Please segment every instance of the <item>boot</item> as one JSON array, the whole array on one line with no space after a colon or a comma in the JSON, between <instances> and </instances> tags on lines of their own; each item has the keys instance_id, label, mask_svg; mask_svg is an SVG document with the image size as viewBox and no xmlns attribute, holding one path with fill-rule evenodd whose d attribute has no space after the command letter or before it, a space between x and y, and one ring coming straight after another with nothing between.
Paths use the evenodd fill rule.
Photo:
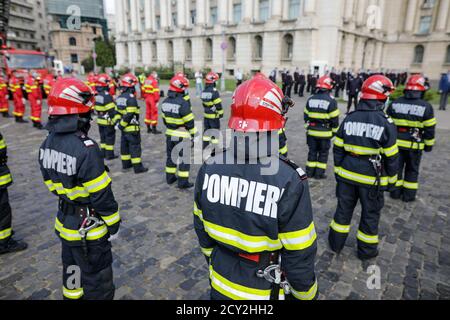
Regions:
<instances>
[{"instance_id":1,"label":"boot","mask_svg":"<svg viewBox=\"0 0 450 320\"><path fill-rule=\"evenodd\" d=\"M173 177L167 177L166 180L167 184L170 185L174 184L177 180L177 177L175 176L171 176Z\"/></svg>"},{"instance_id":2,"label":"boot","mask_svg":"<svg viewBox=\"0 0 450 320\"><path fill-rule=\"evenodd\" d=\"M379 252L378 249L375 254L373 256L365 255L362 254L358 252L357 255L358 259L362 261L364 261L376 258L378 256Z\"/></svg>"},{"instance_id":3,"label":"boot","mask_svg":"<svg viewBox=\"0 0 450 320\"><path fill-rule=\"evenodd\" d=\"M11 115L7 112L2 112L2 116L5 118L11 118Z\"/></svg>"},{"instance_id":4,"label":"boot","mask_svg":"<svg viewBox=\"0 0 450 320\"><path fill-rule=\"evenodd\" d=\"M10 253L22 251L26 249L27 249L28 246L26 242L21 241L17 241L11 238L10 238L6 244L4 246L0 246L0 255Z\"/></svg>"},{"instance_id":5,"label":"boot","mask_svg":"<svg viewBox=\"0 0 450 320\"><path fill-rule=\"evenodd\" d=\"M112 154L113 155L109 154L110 155L106 156L105 160L113 160L119 158L119 156Z\"/></svg>"},{"instance_id":6,"label":"boot","mask_svg":"<svg viewBox=\"0 0 450 320\"><path fill-rule=\"evenodd\" d=\"M134 166L134 173L137 174L148 172L149 169L144 167L142 164L141 164Z\"/></svg>"},{"instance_id":7,"label":"boot","mask_svg":"<svg viewBox=\"0 0 450 320\"><path fill-rule=\"evenodd\" d=\"M178 185L178 188L181 189L188 189L193 187L194 185L193 183L187 182L185 183L181 184L183 185Z\"/></svg>"},{"instance_id":8,"label":"boot","mask_svg":"<svg viewBox=\"0 0 450 320\"><path fill-rule=\"evenodd\" d=\"M156 129L158 128L155 126L153 126L152 129L152 133L156 135L158 134L162 134L162 132Z\"/></svg>"},{"instance_id":9,"label":"boot","mask_svg":"<svg viewBox=\"0 0 450 320\"><path fill-rule=\"evenodd\" d=\"M33 122L33 127L38 128L36 129L41 130L43 129L43 125L39 122Z\"/></svg>"},{"instance_id":10,"label":"boot","mask_svg":"<svg viewBox=\"0 0 450 320\"><path fill-rule=\"evenodd\" d=\"M147 125L147 132L148 134L153 133L152 131L152 127L149 125Z\"/></svg>"},{"instance_id":11,"label":"boot","mask_svg":"<svg viewBox=\"0 0 450 320\"><path fill-rule=\"evenodd\" d=\"M16 116L15 119L16 122L19 123L28 123L28 121L23 119L24 118L20 116Z\"/></svg>"},{"instance_id":12,"label":"boot","mask_svg":"<svg viewBox=\"0 0 450 320\"><path fill-rule=\"evenodd\" d=\"M315 177L315 179L319 180L323 180L327 179L327 176L324 174L316 174Z\"/></svg>"}]
</instances>

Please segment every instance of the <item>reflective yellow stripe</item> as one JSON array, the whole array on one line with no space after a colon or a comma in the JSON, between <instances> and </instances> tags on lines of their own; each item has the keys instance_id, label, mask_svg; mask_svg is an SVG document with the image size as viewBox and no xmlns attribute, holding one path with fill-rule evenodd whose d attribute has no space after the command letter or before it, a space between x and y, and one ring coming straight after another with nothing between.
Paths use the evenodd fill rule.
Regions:
<instances>
[{"instance_id":1,"label":"reflective yellow stripe","mask_svg":"<svg viewBox=\"0 0 450 320\"><path fill-rule=\"evenodd\" d=\"M357 235L357 239L363 242L370 244L376 244L380 241L378 239L378 235L372 235L374 236L368 235L364 233L359 230L358 229Z\"/></svg>"},{"instance_id":2,"label":"reflective yellow stripe","mask_svg":"<svg viewBox=\"0 0 450 320\"><path fill-rule=\"evenodd\" d=\"M340 115L340 111L341 110L337 109L336 110L330 113L329 112L329 117L332 118L338 117Z\"/></svg>"},{"instance_id":3,"label":"reflective yellow stripe","mask_svg":"<svg viewBox=\"0 0 450 320\"><path fill-rule=\"evenodd\" d=\"M304 113L310 118L314 119L318 119L325 120L330 119L330 115L327 113L310 112L309 110L305 109Z\"/></svg>"},{"instance_id":4,"label":"reflective yellow stripe","mask_svg":"<svg viewBox=\"0 0 450 320\"><path fill-rule=\"evenodd\" d=\"M306 166L312 168L316 168L317 166L317 162L313 162L309 161L306 163Z\"/></svg>"},{"instance_id":5,"label":"reflective yellow stripe","mask_svg":"<svg viewBox=\"0 0 450 320\"><path fill-rule=\"evenodd\" d=\"M224 110L222 109L218 110L217 109L217 114L222 115L224 114Z\"/></svg>"},{"instance_id":6,"label":"reflective yellow stripe","mask_svg":"<svg viewBox=\"0 0 450 320\"><path fill-rule=\"evenodd\" d=\"M269 238L265 236L253 236L242 233L236 230L217 225L207 221L203 219L204 226L206 231L210 236L212 238L223 243L233 246L247 252L252 253L266 251L275 251L281 249L282 247L281 241L279 239L275 240Z\"/></svg>"},{"instance_id":7,"label":"reflective yellow stripe","mask_svg":"<svg viewBox=\"0 0 450 320\"><path fill-rule=\"evenodd\" d=\"M434 126L438 123L437 122L436 118L432 118L432 119L427 120L423 122L423 124L425 127L429 127Z\"/></svg>"},{"instance_id":8,"label":"reflective yellow stripe","mask_svg":"<svg viewBox=\"0 0 450 320\"><path fill-rule=\"evenodd\" d=\"M178 118L168 117L164 115L161 117L164 119L166 123L171 124L179 125L183 125L184 123L183 119Z\"/></svg>"},{"instance_id":9,"label":"reflective yellow stripe","mask_svg":"<svg viewBox=\"0 0 450 320\"><path fill-rule=\"evenodd\" d=\"M140 131L140 127L137 125L130 125L132 126L128 126L122 130L125 132L135 132Z\"/></svg>"},{"instance_id":10,"label":"reflective yellow stripe","mask_svg":"<svg viewBox=\"0 0 450 320\"><path fill-rule=\"evenodd\" d=\"M332 132L335 134L338 132L339 128L340 127L335 127L337 128L332 128Z\"/></svg>"},{"instance_id":11,"label":"reflective yellow stripe","mask_svg":"<svg viewBox=\"0 0 450 320\"><path fill-rule=\"evenodd\" d=\"M81 241L81 236L78 231L79 230L75 230L69 229L64 227L62 223L56 217L55 224L55 228L59 233L60 237L68 241ZM86 240L87 240L91 241L100 239L106 235L107 235L108 231L107 226L104 224L100 226L89 231L86 236Z\"/></svg>"},{"instance_id":12,"label":"reflective yellow stripe","mask_svg":"<svg viewBox=\"0 0 450 320\"><path fill-rule=\"evenodd\" d=\"M107 216L101 216L101 217L103 220L107 225L107 226L111 226L120 221L121 219L119 212L119 211L111 215Z\"/></svg>"},{"instance_id":13,"label":"reflective yellow stripe","mask_svg":"<svg viewBox=\"0 0 450 320\"><path fill-rule=\"evenodd\" d=\"M74 200L80 197L89 197L89 193L85 188L78 186L75 187L70 189L69 188L65 188L62 183L59 183L48 180L49 181L45 181L45 183L51 192L56 191L58 195L66 195L70 200Z\"/></svg>"},{"instance_id":14,"label":"reflective yellow stripe","mask_svg":"<svg viewBox=\"0 0 450 320\"><path fill-rule=\"evenodd\" d=\"M349 225L343 225L336 223L334 219L333 219L330 224L330 227L335 231L339 233L349 233L350 231L351 226Z\"/></svg>"},{"instance_id":15,"label":"reflective yellow stripe","mask_svg":"<svg viewBox=\"0 0 450 320\"><path fill-rule=\"evenodd\" d=\"M121 160L126 161L130 161L131 159L131 155L121 155Z\"/></svg>"},{"instance_id":16,"label":"reflective yellow stripe","mask_svg":"<svg viewBox=\"0 0 450 320\"><path fill-rule=\"evenodd\" d=\"M396 183L398 179L398 175L396 174L395 176L389 177L388 178L388 183L390 184L394 184Z\"/></svg>"},{"instance_id":17,"label":"reflective yellow stripe","mask_svg":"<svg viewBox=\"0 0 450 320\"><path fill-rule=\"evenodd\" d=\"M400 147L410 149L423 150L425 145L424 143L419 143L406 140L402 140L398 139L397 142L398 147Z\"/></svg>"},{"instance_id":18,"label":"reflective yellow stripe","mask_svg":"<svg viewBox=\"0 0 450 320\"><path fill-rule=\"evenodd\" d=\"M387 157L391 157L397 155L399 152L397 144L394 144L394 145L388 148L385 148L384 147L383 152Z\"/></svg>"},{"instance_id":19,"label":"reflective yellow stripe","mask_svg":"<svg viewBox=\"0 0 450 320\"><path fill-rule=\"evenodd\" d=\"M204 113L204 118L209 119L215 119L219 118L219 115L215 113L213 114Z\"/></svg>"},{"instance_id":20,"label":"reflective yellow stripe","mask_svg":"<svg viewBox=\"0 0 450 320\"><path fill-rule=\"evenodd\" d=\"M187 115L182 118L185 124L186 123L190 121L194 120L194 118L195 118L193 113L191 113Z\"/></svg>"},{"instance_id":21,"label":"reflective yellow stripe","mask_svg":"<svg viewBox=\"0 0 450 320\"><path fill-rule=\"evenodd\" d=\"M213 139L209 136L204 135L202 139L204 142L209 142Z\"/></svg>"},{"instance_id":22,"label":"reflective yellow stripe","mask_svg":"<svg viewBox=\"0 0 450 320\"><path fill-rule=\"evenodd\" d=\"M403 187L407 189L416 190L418 190L419 186L419 183L415 182L409 182L405 180L403 183Z\"/></svg>"},{"instance_id":23,"label":"reflective yellow stripe","mask_svg":"<svg viewBox=\"0 0 450 320\"><path fill-rule=\"evenodd\" d=\"M196 127L195 127L191 129L190 128L189 132L191 135L195 135L198 131Z\"/></svg>"},{"instance_id":24,"label":"reflective yellow stripe","mask_svg":"<svg viewBox=\"0 0 450 320\"><path fill-rule=\"evenodd\" d=\"M231 299L236 300L269 300L270 298L271 290L266 290L256 289L237 284L230 281L226 279L215 271L211 265L210 268L210 274L211 286L216 290L225 296Z\"/></svg>"},{"instance_id":25,"label":"reflective yellow stripe","mask_svg":"<svg viewBox=\"0 0 450 320\"><path fill-rule=\"evenodd\" d=\"M82 184L89 193L94 193L102 190L108 186L111 182L111 180L106 171L104 171L100 176L92 180L85 183Z\"/></svg>"},{"instance_id":26,"label":"reflective yellow stripe","mask_svg":"<svg viewBox=\"0 0 450 320\"><path fill-rule=\"evenodd\" d=\"M368 185L374 185L376 182L376 177L372 176L368 176L353 172L344 169L340 167L335 167L335 173L339 176L346 179L360 183ZM381 177L380 180L380 186L387 186L388 182L388 181L387 177Z\"/></svg>"},{"instance_id":27,"label":"reflective yellow stripe","mask_svg":"<svg viewBox=\"0 0 450 320\"><path fill-rule=\"evenodd\" d=\"M340 148L344 147L344 140L338 137L337 136L334 142L334 145L338 147L342 147Z\"/></svg>"},{"instance_id":28,"label":"reflective yellow stripe","mask_svg":"<svg viewBox=\"0 0 450 320\"><path fill-rule=\"evenodd\" d=\"M291 290L294 297L300 300L310 300L314 299L317 293L318 287L317 281L315 281L315 282L308 291L304 292L301 292L294 290L292 287Z\"/></svg>"},{"instance_id":29,"label":"reflective yellow stripe","mask_svg":"<svg viewBox=\"0 0 450 320\"><path fill-rule=\"evenodd\" d=\"M109 145L105 144L104 149L108 151L113 151L114 149L114 145Z\"/></svg>"},{"instance_id":30,"label":"reflective yellow stripe","mask_svg":"<svg viewBox=\"0 0 450 320\"><path fill-rule=\"evenodd\" d=\"M308 130L308 135L315 137L318 137L331 138L333 135L332 131L319 131L311 130L312 129Z\"/></svg>"},{"instance_id":31,"label":"reflective yellow stripe","mask_svg":"<svg viewBox=\"0 0 450 320\"><path fill-rule=\"evenodd\" d=\"M316 167L321 169L325 170L327 169L327 165L328 164L324 163L317 162Z\"/></svg>"},{"instance_id":32,"label":"reflective yellow stripe","mask_svg":"<svg viewBox=\"0 0 450 320\"><path fill-rule=\"evenodd\" d=\"M68 289L63 286L62 290L63 292L64 297L65 297L72 300L76 300L81 298L84 294L83 288L75 289L71 289L73 290Z\"/></svg>"},{"instance_id":33,"label":"reflective yellow stripe","mask_svg":"<svg viewBox=\"0 0 450 320\"><path fill-rule=\"evenodd\" d=\"M1 176L0 177L0 186L6 185L7 184L11 182L12 182L12 178L10 174L8 172L8 174Z\"/></svg>"},{"instance_id":34,"label":"reflective yellow stripe","mask_svg":"<svg viewBox=\"0 0 450 320\"><path fill-rule=\"evenodd\" d=\"M218 104L222 102L221 98L218 98L213 101L214 104Z\"/></svg>"},{"instance_id":35,"label":"reflective yellow stripe","mask_svg":"<svg viewBox=\"0 0 450 320\"><path fill-rule=\"evenodd\" d=\"M419 128L423 128L425 124L419 121L414 121L403 119L392 118L396 126L401 127L408 127Z\"/></svg>"},{"instance_id":36,"label":"reflective yellow stripe","mask_svg":"<svg viewBox=\"0 0 450 320\"><path fill-rule=\"evenodd\" d=\"M97 124L105 126L110 125L111 125L111 124L110 120L103 119L101 118L97 118Z\"/></svg>"},{"instance_id":37,"label":"reflective yellow stripe","mask_svg":"<svg viewBox=\"0 0 450 320\"><path fill-rule=\"evenodd\" d=\"M186 101L189 101L190 100L190 96L188 95L187 95L182 98Z\"/></svg>"},{"instance_id":38,"label":"reflective yellow stripe","mask_svg":"<svg viewBox=\"0 0 450 320\"><path fill-rule=\"evenodd\" d=\"M3 240L10 237L12 234L12 228L6 228L8 229L0 230L0 240Z\"/></svg>"},{"instance_id":39,"label":"reflective yellow stripe","mask_svg":"<svg viewBox=\"0 0 450 320\"><path fill-rule=\"evenodd\" d=\"M177 173L178 177L183 178L189 178L189 171L178 171Z\"/></svg>"},{"instance_id":40,"label":"reflective yellow stripe","mask_svg":"<svg viewBox=\"0 0 450 320\"><path fill-rule=\"evenodd\" d=\"M139 112L139 108L134 106L127 106L126 108L126 112L129 113L137 113Z\"/></svg>"},{"instance_id":41,"label":"reflective yellow stripe","mask_svg":"<svg viewBox=\"0 0 450 320\"><path fill-rule=\"evenodd\" d=\"M434 146L436 141L435 139L430 139L432 140L424 140L425 145L428 146Z\"/></svg>"},{"instance_id":42,"label":"reflective yellow stripe","mask_svg":"<svg viewBox=\"0 0 450 320\"><path fill-rule=\"evenodd\" d=\"M283 155L287 153L288 153L288 147L286 144L286 146L280 149L279 148L279 153Z\"/></svg>"},{"instance_id":43,"label":"reflective yellow stripe","mask_svg":"<svg viewBox=\"0 0 450 320\"><path fill-rule=\"evenodd\" d=\"M344 147L345 151L359 155L378 155L382 149L379 149L366 147L355 145L348 144L344 144Z\"/></svg>"},{"instance_id":44,"label":"reflective yellow stripe","mask_svg":"<svg viewBox=\"0 0 450 320\"><path fill-rule=\"evenodd\" d=\"M198 207L195 201L194 202L194 208L193 212L195 216L196 215L199 219L200 217L200 220L204 220L203 219L202 211L198 209Z\"/></svg>"},{"instance_id":45,"label":"reflective yellow stripe","mask_svg":"<svg viewBox=\"0 0 450 320\"><path fill-rule=\"evenodd\" d=\"M280 233L279 236L284 248L291 251L298 250L302 250L307 248L313 245L317 237L313 221L307 228L298 231L285 233Z\"/></svg>"},{"instance_id":46,"label":"reflective yellow stripe","mask_svg":"<svg viewBox=\"0 0 450 320\"><path fill-rule=\"evenodd\" d=\"M202 253L208 257L210 257L213 250L213 248L201 248Z\"/></svg>"},{"instance_id":47,"label":"reflective yellow stripe","mask_svg":"<svg viewBox=\"0 0 450 320\"><path fill-rule=\"evenodd\" d=\"M121 119L120 124L122 127L127 127L128 126L128 122L127 122L123 120L122 121Z\"/></svg>"},{"instance_id":48,"label":"reflective yellow stripe","mask_svg":"<svg viewBox=\"0 0 450 320\"><path fill-rule=\"evenodd\" d=\"M141 158L132 158L131 160L132 164L138 164L142 162Z\"/></svg>"},{"instance_id":49,"label":"reflective yellow stripe","mask_svg":"<svg viewBox=\"0 0 450 320\"><path fill-rule=\"evenodd\" d=\"M173 136L183 138L190 138L190 134L188 132L184 131L168 129L166 131L166 135L171 136Z\"/></svg>"},{"instance_id":50,"label":"reflective yellow stripe","mask_svg":"<svg viewBox=\"0 0 450 320\"><path fill-rule=\"evenodd\" d=\"M403 180L398 180L395 185L397 187L399 187L403 186L404 182Z\"/></svg>"},{"instance_id":51,"label":"reflective yellow stripe","mask_svg":"<svg viewBox=\"0 0 450 320\"><path fill-rule=\"evenodd\" d=\"M175 174L177 170L176 167L166 167L165 170L165 172L171 174Z\"/></svg>"}]
</instances>

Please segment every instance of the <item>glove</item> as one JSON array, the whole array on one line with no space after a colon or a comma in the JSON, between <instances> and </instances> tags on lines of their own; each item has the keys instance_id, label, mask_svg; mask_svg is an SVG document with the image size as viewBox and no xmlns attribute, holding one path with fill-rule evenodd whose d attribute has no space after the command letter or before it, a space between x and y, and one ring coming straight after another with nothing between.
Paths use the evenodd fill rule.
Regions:
<instances>
[{"instance_id":1,"label":"glove","mask_svg":"<svg viewBox=\"0 0 450 320\"><path fill-rule=\"evenodd\" d=\"M115 241L119 238L120 228L117 232L109 237L109 241L113 242L114 241Z\"/></svg>"},{"instance_id":2,"label":"glove","mask_svg":"<svg viewBox=\"0 0 450 320\"><path fill-rule=\"evenodd\" d=\"M433 147L431 146L425 146L424 151L428 153L431 152L432 152Z\"/></svg>"}]
</instances>

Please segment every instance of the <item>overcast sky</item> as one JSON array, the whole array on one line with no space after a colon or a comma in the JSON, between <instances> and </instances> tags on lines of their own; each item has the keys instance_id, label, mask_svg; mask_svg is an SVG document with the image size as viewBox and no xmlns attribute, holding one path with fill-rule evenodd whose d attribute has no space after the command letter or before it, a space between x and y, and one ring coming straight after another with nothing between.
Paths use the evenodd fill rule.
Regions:
<instances>
[{"instance_id":1,"label":"overcast sky","mask_svg":"<svg viewBox=\"0 0 450 320\"><path fill-rule=\"evenodd\" d=\"M115 1L113 0L104 0L104 3L106 10L107 13L114 14L115 12Z\"/></svg>"}]
</instances>

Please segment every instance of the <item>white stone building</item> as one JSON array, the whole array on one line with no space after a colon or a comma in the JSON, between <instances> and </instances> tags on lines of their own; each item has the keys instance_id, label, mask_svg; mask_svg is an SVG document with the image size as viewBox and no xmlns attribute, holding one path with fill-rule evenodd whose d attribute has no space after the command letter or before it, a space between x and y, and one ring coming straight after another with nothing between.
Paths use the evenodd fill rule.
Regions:
<instances>
[{"instance_id":1,"label":"white stone building","mask_svg":"<svg viewBox=\"0 0 450 320\"><path fill-rule=\"evenodd\" d=\"M116 47L118 67L125 66L130 67L180 64L195 69L210 67L220 73L224 61L226 75L232 75L234 70L239 69L245 72L258 71L268 72L275 67L292 69L296 67L307 70L316 67L321 71L334 67L338 69L388 69L422 71L432 79L437 79L440 73L450 68L450 0L232 0L115 0L116 18ZM220 45L227 42L227 49L223 52Z\"/></svg>"}]
</instances>

